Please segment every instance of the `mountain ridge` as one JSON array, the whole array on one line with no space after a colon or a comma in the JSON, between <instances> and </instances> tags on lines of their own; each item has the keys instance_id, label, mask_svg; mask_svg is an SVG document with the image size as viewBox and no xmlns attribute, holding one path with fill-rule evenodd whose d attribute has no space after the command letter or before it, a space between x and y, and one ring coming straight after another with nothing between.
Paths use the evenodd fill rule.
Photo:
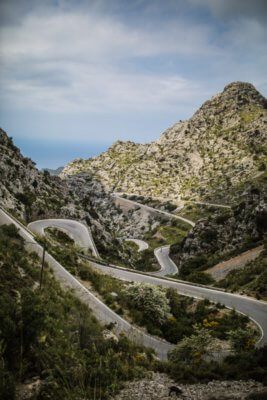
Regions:
<instances>
[{"instance_id":1,"label":"mountain ridge","mask_svg":"<svg viewBox=\"0 0 267 400\"><path fill-rule=\"evenodd\" d=\"M156 141L146 144L140 144L129 141L125 142L117 141L105 152L96 157L86 160L75 160L65 167L60 176L65 177L81 173L89 173L101 181L107 190L113 190L157 197L158 196L171 199L188 198L196 199L213 198L216 192L222 192L254 175L260 170L265 169L267 149L265 144L267 137L267 101L250 83L234 82L227 85L222 92L214 96L200 107L189 120L175 124L164 132Z\"/></svg>"}]
</instances>

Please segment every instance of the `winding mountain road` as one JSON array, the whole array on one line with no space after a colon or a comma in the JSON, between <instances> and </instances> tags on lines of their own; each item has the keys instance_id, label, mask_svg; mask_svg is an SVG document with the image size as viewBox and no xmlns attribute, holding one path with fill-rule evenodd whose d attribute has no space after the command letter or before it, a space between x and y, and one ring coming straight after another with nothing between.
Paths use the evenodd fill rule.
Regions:
<instances>
[{"instance_id":1,"label":"winding mountain road","mask_svg":"<svg viewBox=\"0 0 267 400\"><path fill-rule=\"evenodd\" d=\"M113 311L86 288L57 261L47 252L45 252L45 261L53 271L55 277L60 283L63 288L72 290L77 298L85 304L89 306L99 321L104 324L115 323L114 331L118 333L121 332L125 332L130 339L147 347L153 348L160 359L166 359L168 351L173 348L173 345L163 340L154 337L145 333L132 325ZM26 241L25 246L26 250L30 252L36 252L40 258L42 258L43 250L42 246L38 244L29 230L4 209L0 207L0 225L5 224L14 224L19 230L20 236ZM40 229L45 229L44 225L40 221ZM65 227L74 225L64 225Z\"/></svg>"},{"instance_id":2,"label":"winding mountain road","mask_svg":"<svg viewBox=\"0 0 267 400\"><path fill-rule=\"evenodd\" d=\"M232 309L234 309L247 315L258 324L262 332L262 336L259 344L263 344L267 343L267 303L248 297L236 294L226 292L222 290L180 281L164 278L159 274L156 276L149 274L128 270L124 268L113 266L104 266L93 262L93 266L105 273L113 275L114 277L128 281L145 282L162 286L167 288L170 287L175 289L180 293L187 296L199 298L206 298L215 303L219 302ZM166 270L173 267L173 265L168 266L169 262L173 263L168 256L168 246L164 246L162 252L159 248L157 254L158 255L162 253L161 262L163 264L168 263L165 266ZM162 357L166 357L166 353L163 352L172 345L160 341L156 345L153 341L152 346ZM66 224L65 227L71 229L71 225ZM150 342L150 336L148 335L149 339L143 339ZM107 306L105 306L105 312L107 312ZM114 317L114 312L112 312L112 316ZM120 317L120 324L122 319Z\"/></svg>"},{"instance_id":3,"label":"winding mountain road","mask_svg":"<svg viewBox=\"0 0 267 400\"><path fill-rule=\"evenodd\" d=\"M63 230L67 232L71 238L75 241L77 245L81 247L90 249L95 257L99 258L99 254L96 247L92 236L87 227L80 222L72 220L64 219L47 219L45 220L41 220L35 221L29 224L28 223L28 228L33 232L37 234L44 235L45 233L45 229L51 227L58 228Z\"/></svg>"},{"instance_id":4,"label":"winding mountain road","mask_svg":"<svg viewBox=\"0 0 267 400\"><path fill-rule=\"evenodd\" d=\"M178 269L176 265L173 261L169 256L170 247L169 245L167 246L161 247L154 250L154 254L157 260L161 267L159 271L153 272L153 275L162 276L169 275L173 275L177 273L178 273Z\"/></svg>"},{"instance_id":5,"label":"winding mountain road","mask_svg":"<svg viewBox=\"0 0 267 400\"><path fill-rule=\"evenodd\" d=\"M262 336L258 344L259 345L267 344L267 303L247 297L225 292L220 290L169 279L158 277L143 273L139 273L117 267L105 266L95 263L94 262L93 266L105 273L110 274L120 279L138 282L146 282L165 287L171 287L175 289L180 293L187 296L199 298L206 298L214 302L219 302L230 308L233 308L247 315L258 324L262 332ZM126 332L131 339L154 349L161 359L166 359L168 351L174 346L169 343L144 333L122 318L98 299L88 290L48 253L46 253L45 260L53 270L55 276L63 286L73 289L77 297L91 308L99 320L104 323L115 322L116 324L115 330L119 332ZM21 235L27 242L27 249L37 252L41 258L42 252L42 247L35 240L28 230L20 223L2 209L0 209L0 224L7 223L14 223L18 228ZM81 225L76 225L65 223L64 229L68 229L73 236L77 228L82 230ZM44 225L39 220L40 229L44 229Z\"/></svg>"},{"instance_id":6,"label":"winding mountain road","mask_svg":"<svg viewBox=\"0 0 267 400\"><path fill-rule=\"evenodd\" d=\"M196 224L192 221L183 217L161 210L142 204L135 201L124 198L114 193L113 192L112 196L117 202L117 204L122 204L120 205L126 204L131 205L136 208L141 208L149 212L154 214L156 213L160 214L165 215L169 218L172 218L180 220L192 226L193 228Z\"/></svg>"}]
</instances>

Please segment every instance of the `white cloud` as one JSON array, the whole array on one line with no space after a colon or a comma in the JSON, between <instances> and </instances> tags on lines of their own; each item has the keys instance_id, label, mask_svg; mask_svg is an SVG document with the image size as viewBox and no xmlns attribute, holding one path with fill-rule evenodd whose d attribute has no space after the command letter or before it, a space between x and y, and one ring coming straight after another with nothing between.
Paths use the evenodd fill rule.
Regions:
<instances>
[{"instance_id":1,"label":"white cloud","mask_svg":"<svg viewBox=\"0 0 267 400\"><path fill-rule=\"evenodd\" d=\"M74 59L76 55L81 60L88 61L98 57L106 59L133 57L146 57L173 53L180 54L199 54L208 53L215 50L209 44L209 37L212 33L210 29L204 25L189 26L186 22L180 21L176 24L167 24L149 29L137 29L131 28L113 18L103 16L77 13L77 12L47 15L33 14L25 18L19 26L3 27L1 34L1 53L4 58L12 60L20 58L41 59Z\"/></svg>"},{"instance_id":2,"label":"white cloud","mask_svg":"<svg viewBox=\"0 0 267 400\"><path fill-rule=\"evenodd\" d=\"M243 19L229 23L227 30L219 34L212 24L206 25L177 17L139 28L131 24L127 24L121 19L90 11L82 12L81 8L72 9L67 11L60 8L44 8L34 10L23 17L19 23L3 27L0 32L1 79L2 101L13 106L55 112L104 112L137 110L146 112L178 108L196 104L196 100L210 95L214 89L214 81L225 75L225 83L233 78L242 79L247 76L255 76L259 83L264 85L263 73L257 74L264 62L266 31L256 20ZM201 74L205 75L206 71L198 71L198 63L213 74L201 81ZM165 66L162 70L153 69L154 59L160 59ZM191 72L198 77L193 80L186 70L186 65ZM167 71L166 66L167 59L174 67ZM214 10L221 7L215 1ZM206 0L205 3L211 7L212 2ZM251 52L253 59L246 57ZM199 0L188 0L196 4ZM238 76L239 71L243 72Z\"/></svg>"},{"instance_id":3,"label":"white cloud","mask_svg":"<svg viewBox=\"0 0 267 400\"><path fill-rule=\"evenodd\" d=\"M76 12L52 13L48 10L40 16L40 12L27 15L19 25L4 27L1 32L2 96L14 104L54 111L96 111L131 108L136 109L144 108L151 109L163 108L177 103L182 97L195 96L198 88L188 80L176 73L155 73L134 70L133 64L152 57L187 56L210 55L217 51L209 44L210 28L201 25L189 26L183 21L173 24L158 26L153 30L132 28L115 19L101 15ZM123 67L125 62L128 67Z\"/></svg>"},{"instance_id":4,"label":"white cloud","mask_svg":"<svg viewBox=\"0 0 267 400\"><path fill-rule=\"evenodd\" d=\"M53 80L49 85L49 81L43 84L42 79L34 81L33 78L17 80L10 80L3 83L2 88L5 95L9 97L9 101L19 105L50 111L65 112L95 112L129 110L145 110L149 111L158 109L162 111L167 108L176 107L178 102L184 102L185 104L200 92L200 87L182 78L175 75L166 77L158 75L133 74L121 73L112 70L104 69L102 70L93 66L83 65L69 64L59 67L58 63L57 66L69 79L67 84L53 84ZM53 66L46 65L46 74Z\"/></svg>"}]
</instances>

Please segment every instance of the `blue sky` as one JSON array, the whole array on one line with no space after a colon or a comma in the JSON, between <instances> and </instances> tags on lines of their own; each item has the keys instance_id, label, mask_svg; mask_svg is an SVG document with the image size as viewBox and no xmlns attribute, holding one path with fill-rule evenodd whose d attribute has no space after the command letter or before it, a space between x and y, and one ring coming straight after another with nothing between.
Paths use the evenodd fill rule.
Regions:
<instances>
[{"instance_id":1,"label":"blue sky","mask_svg":"<svg viewBox=\"0 0 267 400\"><path fill-rule=\"evenodd\" d=\"M144 143L154 140L167 128L182 119L189 118L203 102L232 81L238 80L252 82L261 93L267 95L267 28L267 2L263 0L61 0L2 0L0 6L1 23L0 34L0 126L12 137L23 153L36 161L39 167L58 167L77 157L89 158L102 152L116 140L130 140Z\"/></svg>"}]
</instances>

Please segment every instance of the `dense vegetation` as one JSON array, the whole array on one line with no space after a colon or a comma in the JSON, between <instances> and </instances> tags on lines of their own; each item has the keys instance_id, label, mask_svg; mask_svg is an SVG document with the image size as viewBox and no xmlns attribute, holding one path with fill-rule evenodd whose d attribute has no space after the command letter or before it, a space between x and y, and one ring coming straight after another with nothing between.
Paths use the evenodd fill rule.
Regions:
<instances>
[{"instance_id":1,"label":"dense vegetation","mask_svg":"<svg viewBox=\"0 0 267 400\"><path fill-rule=\"evenodd\" d=\"M229 311L223 306L219 304L215 305L206 300L197 301L192 298L186 297L179 294L173 288L165 289L148 284L133 283L131 284L123 282L109 275L104 274L91 267L89 262L81 261L77 255L78 249L73 245L66 241L64 246L58 246L59 240L53 241L46 239L45 240L51 254L69 270L73 274L79 277L83 280L86 286L89 281L94 289L101 297L103 301L117 313L131 320L135 324L146 328L148 333L161 337L170 342L175 344L188 335L193 334L194 330L194 324L198 324L209 330L213 338L216 338L224 341L228 339L228 332L235 330L240 328L244 330L249 322L248 318L233 311Z\"/></svg>"},{"instance_id":2,"label":"dense vegetation","mask_svg":"<svg viewBox=\"0 0 267 400\"><path fill-rule=\"evenodd\" d=\"M176 215L178 215L182 217L187 218L195 222L196 222L200 219L209 217L210 216L214 215L215 212L223 215L225 211L225 209L219 208L214 206L198 204L193 203L189 201L188 203L187 201L181 211Z\"/></svg>"},{"instance_id":3,"label":"dense vegetation","mask_svg":"<svg viewBox=\"0 0 267 400\"><path fill-rule=\"evenodd\" d=\"M87 307L82 304L70 293L63 292L53 278L46 267L44 289L39 290L39 260L35 254L27 254L24 249L22 240L18 235L15 227L2 225L0 229L0 346L0 399L11 400L15 398L15 387L26 380L37 376L41 382L41 387L38 400L63 398L68 399L91 398L100 398L105 399L108 395L117 391L123 380L143 376L147 368L152 366L150 353L142 348L129 342L126 337L121 336L118 341L107 339L103 333L103 329Z\"/></svg>"},{"instance_id":4,"label":"dense vegetation","mask_svg":"<svg viewBox=\"0 0 267 400\"><path fill-rule=\"evenodd\" d=\"M254 379L262 382L267 386L267 346L260 349L254 349L255 340L252 336L251 328L245 330L241 329L233 330L228 333L231 343L231 352L227 355L217 351L218 350L216 342L212 342L212 336L210 332L199 325L195 325L194 333L186 337L176 345L174 349L169 352L169 361L164 365L158 366L168 373L176 380L180 382L188 382L195 383L201 381L207 382L214 379L238 379L243 380ZM217 356L219 357L216 362Z\"/></svg>"},{"instance_id":5,"label":"dense vegetation","mask_svg":"<svg viewBox=\"0 0 267 400\"><path fill-rule=\"evenodd\" d=\"M162 318L151 318L152 313L142 305L142 299L146 299L153 290L149 286L140 293L136 284L126 285L127 289L114 278L97 273L76 258L71 243L65 246L65 265L83 279L91 281L94 287L111 307L123 315L126 306L135 322L139 322L156 335L160 329L164 337L171 342L179 343L167 363L153 361L152 353L130 342L122 334L117 341L105 333L88 308L84 306L70 293L63 292L53 278L46 265L43 290L39 289L40 261L34 253L25 253L23 240L19 237L15 227L2 225L0 231L0 398L11 400L15 399L15 392L23 382L37 379L40 383L40 389L35 400L45 400L65 397L66 399L93 398L106 398L120 389L122 381L143 376L148 369L165 371L178 381L190 382L205 381L212 379L246 379L253 378L265 382L267 366L264 357L266 350L262 351L254 350L255 335L247 325L247 318L232 312L225 313L224 307L212 305L207 301L196 302L192 299L181 296L172 289L164 290L156 288L161 294L161 302L165 304L165 313L160 306L154 305L154 317L160 310ZM210 344L213 339L230 339L234 352L222 363L207 360L212 349ZM194 349L200 339L202 344L195 353ZM59 247L54 246L54 253L59 252ZM131 296L127 295L127 290L132 292Z\"/></svg>"},{"instance_id":6,"label":"dense vegetation","mask_svg":"<svg viewBox=\"0 0 267 400\"><path fill-rule=\"evenodd\" d=\"M61 229L49 227L45 229L45 233L47 233L53 238L58 241L61 245L70 244L74 244L74 240L67 234Z\"/></svg>"}]
</instances>

